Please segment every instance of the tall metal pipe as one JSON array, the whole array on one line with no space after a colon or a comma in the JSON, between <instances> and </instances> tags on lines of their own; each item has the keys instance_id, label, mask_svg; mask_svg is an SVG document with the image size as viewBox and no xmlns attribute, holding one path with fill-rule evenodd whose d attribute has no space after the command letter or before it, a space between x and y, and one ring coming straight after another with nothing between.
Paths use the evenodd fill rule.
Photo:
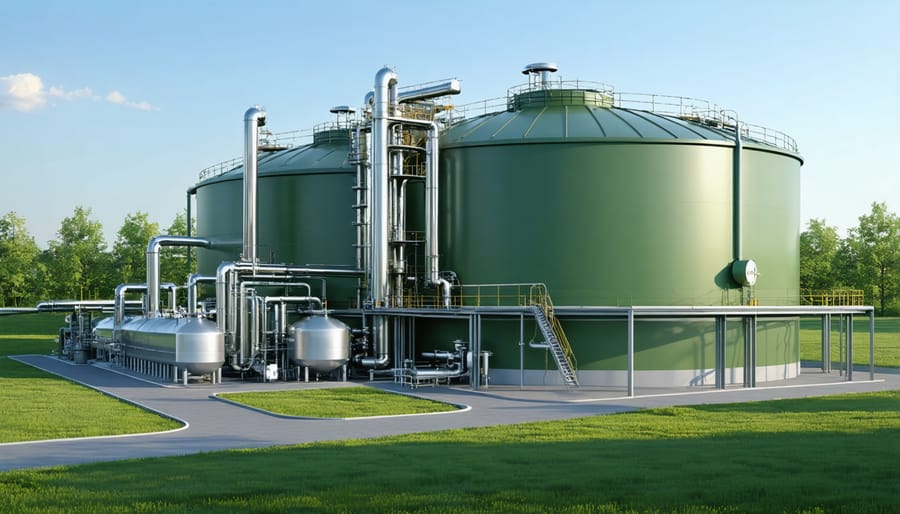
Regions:
<instances>
[{"instance_id":1,"label":"tall metal pipe","mask_svg":"<svg viewBox=\"0 0 900 514\"><path fill-rule=\"evenodd\" d=\"M385 306L390 289L388 268L389 254L388 230L390 221L389 204L389 164L388 145L390 140L389 125L389 118L393 113L392 101L397 101L397 75L392 69L385 67L378 71L375 78L372 114L371 147L371 179L370 186L371 202L369 207L371 223L369 231L371 245L369 253L370 263L368 271L370 275L369 286L369 297L374 308ZM375 358L372 363L374 368L386 366L388 359L388 329L387 320L382 316L374 316L372 325L373 347Z\"/></svg>"},{"instance_id":2,"label":"tall metal pipe","mask_svg":"<svg viewBox=\"0 0 900 514\"><path fill-rule=\"evenodd\" d=\"M243 260L253 263L257 263L257 162L259 127L265 126L266 114L259 106L253 106L246 111L244 117L244 153L243 164L244 170L243 211L243 247L242 256Z\"/></svg>"},{"instance_id":3,"label":"tall metal pipe","mask_svg":"<svg viewBox=\"0 0 900 514\"><path fill-rule=\"evenodd\" d=\"M427 129L426 152L426 245L427 249L426 262L426 273L431 284L441 287L443 304L444 309L450 307L451 293L451 284L446 280L440 277L439 244L439 129L437 124L432 122Z\"/></svg>"},{"instance_id":4,"label":"tall metal pipe","mask_svg":"<svg viewBox=\"0 0 900 514\"><path fill-rule=\"evenodd\" d=\"M735 117L735 143L733 161L733 257L734 261L742 260L742 194L741 190L742 186L742 140L740 123L736 114Z\"/></svg>"},{"instance_id":5,"label":"tall metal pipe","mask_svg":"<svg viewBox=\"0 0 900 514\"><path fill-rule=\"evenodd\" d=\"M370 252L370 296L374 307L384 306L389 286L388 263L389 192L389 165L388 144L390 139L388 118L391 114L390 98L396 92L397 74L389 68L385 67L378 71L375 78L372 120L372 143L371 147L372 179L370 185L372 200L370 207L372 224L370 228L371 245Z\"/></svg>"},{"instance_id":6,"label":"tall metal pipe","mask_svg":"<svg viewBox=\"0 0 900 514\"><path fill-rule=\"evenodd\" d=\"M159 293L160 283L160 269L159 252L161 247L166 246L172 246L189 247L193 246L202 247L207 247L211 244L207 238L164 235L160 235L151 239L148 245L146 253L148 302L147 317L152 318L157 317L160 309L160 297Z\"/></svg>"},{"instance_id":7,"label":"tall metal pipe","mask_svg":"<svg viewBox=\"0 0 900 514\"><path fill-rule=\"evenodd\" d=\"M197 189L196 185L188 189L186 193L186 235L191 238L192 234L192 202L191 200L192 196L196 195ZM186 268L187 266L186 274L190 275L192 267L192 253L190 247L187 250Z\"/></svg>"}]
</instances>

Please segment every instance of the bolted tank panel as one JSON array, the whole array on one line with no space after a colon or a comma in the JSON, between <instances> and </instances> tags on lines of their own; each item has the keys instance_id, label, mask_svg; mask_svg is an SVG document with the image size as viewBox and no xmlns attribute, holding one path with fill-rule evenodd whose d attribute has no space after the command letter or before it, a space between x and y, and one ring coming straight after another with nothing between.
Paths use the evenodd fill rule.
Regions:
<instances>
[{"instance_id":1,"label":"bolted tank panel","mask_svg":"<svg viewBox=\"0 0 900 514\"><path fill-rule=\"evenodd\" d=\"M347 130L339 131L325 131L329 137L318 134L315 143L270 154L260 154L258 169L258 257L262 263L281 263L299 266L314 265L344 266L351 268L356 266L354 213L356 169L348 162L349 135ZM220 262L239 260L242 246L242 189L243 167L238 167L218 177L197 184L197 235L214 241L213 248L198 250L198 266L200 274L214 274ZM356 298L356 281L352 279L333 279L328 281L328 298L331 305L337 307L350 305Z\"/></svg>"}]
</instances>

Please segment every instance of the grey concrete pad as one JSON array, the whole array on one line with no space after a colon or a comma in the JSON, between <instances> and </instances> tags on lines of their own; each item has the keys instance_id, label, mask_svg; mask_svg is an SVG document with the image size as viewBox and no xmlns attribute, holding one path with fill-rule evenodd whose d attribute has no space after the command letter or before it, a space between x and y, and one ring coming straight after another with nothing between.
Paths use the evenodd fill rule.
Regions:
<instances>
[{"instance_id":1,"label":"grey concrete pad","mask_svg":"<svg viewBox=\"0 0 900 514\"><path fill-rule=\"evenodd\" d=\"M799 378L777 383L767 383L753 389L733 388L718 390L709 387L650 389L637 387L635 398L626 397L624 388L582 388L570 391L562 387L539 387L493 386L474 391L468 386L408 388L392 382L369 382L368 386L470 407L466 410L437 414L339 420L302 419L271 415L216 399L215 393L237 391L339 387L355 384L336 382L281 382L263 383L229 380L222 384L192 383L188 386L161 383L104 365L77 365L51 357L31 355L12 358L184 422L185 428L163 433L0 444L0 470L188 454L238 448L256 448L331 440L378 437L455 428L487 426L605 414L659 406L738 402L816 396L841 393L900 389L900 374L878 374L873 382L867 373L854 373L854 382L847 382L835 373L825 374L807 368Z\"/></svg>"}]
</instances>

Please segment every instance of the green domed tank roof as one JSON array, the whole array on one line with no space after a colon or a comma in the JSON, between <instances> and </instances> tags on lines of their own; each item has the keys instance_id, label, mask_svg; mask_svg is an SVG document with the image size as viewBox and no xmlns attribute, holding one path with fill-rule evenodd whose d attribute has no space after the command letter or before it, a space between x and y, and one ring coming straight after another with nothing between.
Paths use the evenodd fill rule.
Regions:
<instances>
[{"instance_id":1,"label":"green domed tank roof","mask_svg":"<svg viewBox=\"0 0 900 514\"><path fill-rule=\"evenodd\" d=\"M313 143L294 147L274 152L260 152L258 159L258 175L263 176L302 173L344 173L356 170L349 162L350 131L346 129L328 129L316 132L313 137ZM230 170L198 183L198 187L208 184L224 181L235 180L242 180L243 172L243 165L238 165Z\"/></svg>"},{"instance_id":2,"label":"green domed tank roof","mask_svg":"<svg viewBox=\"0 0 900 514\"><path fill-rule=\"evenodd\" d=\"M563 142L641 142L728 145L734 145L734 126L723 126L720 120L707 119L701 116L676 116L639 109L615 107L612 93L608 91L585 89L538 89L518 93L509 97L507 110L478 116L453 123L441 133L441 148L473 146ZM800 159L792 139L783 146L754 136L755 132L743 131L742 144L790 155Z\"/></svg>"}]
</instances>

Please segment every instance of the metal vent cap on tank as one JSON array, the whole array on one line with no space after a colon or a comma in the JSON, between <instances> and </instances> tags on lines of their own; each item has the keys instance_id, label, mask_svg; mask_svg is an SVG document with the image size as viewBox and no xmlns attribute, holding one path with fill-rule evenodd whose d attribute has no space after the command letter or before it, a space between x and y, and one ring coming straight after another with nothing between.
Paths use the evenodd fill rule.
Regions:
<instances>
[{"instance_id":1,"label":"metal vent cap on tank","mask_svg":"<svg viewBox=\"0 0 900 514\"><path fill-rule=\"evenodd\" d=\"M528 65L522 70L522 74L529 76L529 83L537 87L544 89L548 89L551 85L550 74L558 71L558 67L555 63L545 62L541 62L537 63L533 63Z\"/></svg>"},{"instance_id":2,"label":"metal vent cap on tank","mask_svg":"<svg viewBox=\"0 0 900 514\"><path fill-rule=\"evenodd\" d=\"M539 62L526 65L521 73L529 77L528 83L509 90L507 105L509 111L518 111L531 107L564 106L580 106L609 108L613 107L613 88L605 84L594 84L583 82L564 82L560 80L555 82L551 80L550 74L558 71L558 67L555 63L547 62ZM592 87L584 87L590 84Z\"/></svg>"}]
</instances>

